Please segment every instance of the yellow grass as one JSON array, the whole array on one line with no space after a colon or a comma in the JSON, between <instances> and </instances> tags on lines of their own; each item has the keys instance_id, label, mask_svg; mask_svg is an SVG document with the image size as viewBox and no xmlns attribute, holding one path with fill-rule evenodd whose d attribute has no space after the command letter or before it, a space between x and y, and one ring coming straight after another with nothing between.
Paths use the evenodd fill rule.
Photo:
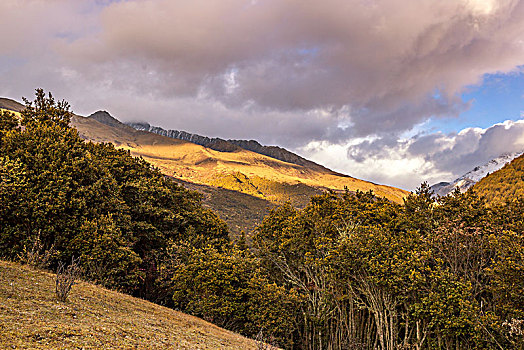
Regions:
<instances>
[{"instance_id":1,"label":"yellow grass","mask_svg":"<svg viewBox=\"0 0 524 350\"><path fill-rule=\"evenodd\" d=\"M55 275L10 262L0 261L0 349L238 349L256 349L256 342L197 318L139 299L112 291L84 282L74 285L67 302L63 303L56 300L54 293Z\"/></svg>"},{"instance_id":2,"label":"yellow grass","mask_svg":"<svg viewBox=\"0 0 524 350\"><path fill-rule=\"evenodd\" d=\"M8 109L0 108L0 112L8 112L13 114L18 118L22 117L20 116L22 115L18 112L14 111Z\"/></svg>"},{"instance_id":3,"label":"yellow grass","mask_svg":"<svg viewBox=\"0 0 524 350\"><path fill-rule=\"evenodd\" d=\"M221 152L188 142L173 139L151 133L135 131L127 126L119 128L107 126L89 118L75 117L71 122L85 138L97 142L113 142L117 147L129 150L133 155L142 157L168 175L187 181L199 184L212 184L216 177L226 174L241 173L249 177L260 177L269 180L293 185L299 183L316 188L340 191L346 188L351 191L372 191L379 196L385 197L400 204L408 192L391 186L380 185L339 174L319 166L306 167L285 162L243 149L233 152Z\"/></svg>"}]
</instances>

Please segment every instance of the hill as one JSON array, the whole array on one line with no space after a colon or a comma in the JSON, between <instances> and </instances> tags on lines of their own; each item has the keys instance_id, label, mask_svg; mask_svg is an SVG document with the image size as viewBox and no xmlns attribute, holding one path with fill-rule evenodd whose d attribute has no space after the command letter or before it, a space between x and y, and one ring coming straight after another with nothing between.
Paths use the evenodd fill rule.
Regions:
<instances>
[{"instance_id":1,"label":"hill","mask_svg":"<svg viewBox=\"0 0 524 350\"><path fill-rule=\"evenodd\" d=\"M158 349L256 349L256 342L197 318L139 299L112 291L84 282L77 283L73 288L66 303L57 302L54 293L55 275L10 262L0 261L0 348L61 349L81 348L86 349L121 349L125 348Z\"/></svg>"},{"instance_id":2,"label":"hill","mask_svg":"<svg viewBox=\"0 0 524 350\"><path fill-rule=\"evenodd\" d=\"M509 163L499 170L490 174L479 181L473 188L478 194L486 198L487 201L492 204L499 204L507 201L511 201L519 197L524 197L524 155L521 155Z\"/></svg>"},{"instance_id":3,"label":"hill","mask_svg":"<svg viewBox=\"0 0 524 350\"><path fill-rule=\"evenodd\" d=\"M23 109L26 107L22 104L16 101L10 99L4 98L0 98L0 109L5 109L17 112L19 112Z\"/></svg>"},{"instance_id":4,"label":"hill","mask_svg":"<svg viewBox=\"0 0 524 350\"><path fill-rule=\"evenodd\" d=\"M441 182L431 186L431 190L437 195L444 196L452 192L457 188L462 192L464 192L486 176L500 169L505 165L523 153L524 152L518 152L516 153L512 153L504 154L496 158L492 159L488 162L482 165L476 166L475 168L456 179L452 182Z\"/></svg>"},{"instance_id":5,"label":"hill","mask_svg":"<svg viewBox=\"0 0 524 350\"><path fill-rule=\"evenodd\" d=\"M264 185L246 193L277 203L282 203L290 199L295 200L293 189L284 190L285 194L275 194L271 190L281 184L290 185L304 185L310 187L309 193L316 194L320 190L342 191L346 188L350 191L372 191L377 195L400 203L408 193L401 189L372 183L334 172L312 162L304 161L302 165L280 160L260 153L254 152L233 144L234 148L228 147L226 151L217 150L194 143L149 132L136 130L119 122L107 114L102 119L100 111L86 118L78 117L73 118L72 123L86 139L98 142L110 142L121 148L129 150L133 155L140 156L159 168L166 174L185 181L236 190L244 192L243 188L254 188L249 184L231 189L229 185L240 180L224 181L224 177L240 173L252 182L256 182L256 178L264 178ZM303 207L306 203L302 200L298 200Z\"/></svg>"},{"instance_id":6,"label":"hill","mask_svg":"<svg viewBox=\"0 0 524 350\"><path fill-rule=\"evenodd\" d=\"M306 207L310 197L328 190L343 192L346 188L350 191L371 191L380 196L401 204L408 192L389 186L379 185L334 172L279 147L265 147L254 141L212 139L179 131L179 138L173 138L174 131L168 131L147 125L147 129L155 132L141 131L122 123L103 110L86 117L74 115L70 122L79 132L82 138L96 142L112 142L116 147L130 151L132 155L141 157L160 169L163 173L176 179L187 187L191 184L193 188L204 195L204 204L216 212L229 224L233 235L239 234L242 230L249 232L263 217L271 207L288 202L299 208ZM0 107L16 111L22 110L24 106L12 100L1 99Z\"/></svg>"}]
</instances>

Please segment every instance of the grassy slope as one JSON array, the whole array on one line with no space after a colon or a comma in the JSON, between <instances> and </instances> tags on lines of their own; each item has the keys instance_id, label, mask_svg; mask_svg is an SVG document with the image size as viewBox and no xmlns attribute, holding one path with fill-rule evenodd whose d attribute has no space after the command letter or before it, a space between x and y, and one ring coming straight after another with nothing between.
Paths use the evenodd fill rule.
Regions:
<instances>
[{"instance_id":1,"label":"grassy slope","mask_svg":"<svg viewBox=\"0 0 524 350\"><path fill-rule=\"evenodd\" d=\"M27 349L128 349L133 348L146 349L256 349L256 342L248 339L199 319L167 308L83 282L74 286L66 303L57 302L54 295L54 275L10 262L0 261L0 349L22 348Z\"/></svg>"},{"instance_id":2,"label":"grassy slope","mask_svg":"<svg viewBox=\"0 0 524 350\"><path fill-rule=\"evenodd\" d=\"M233 238L238 237L243 230L247 234L261 223L263 219L269 212L269 210L276 207L274 203L247 194L232 190L210 186L196 184L176 179L174 180L187 188L203 194L203 205L211 209L218 214L220 218L227 222Z\"/></svg>"},{"instance_id":3,"label":"grassy slope","mask_svg":"<svg viewBox=\"0 0 524 350\"><path fill-rule=\"evenodd\" d=\"M71 123L76 127L84 138L98 142L112 142L118 147L130 150L132 154L143 157L165 173L185 181L201 184L209 184L225 175L240 173L248 177L252 182L258 178L263 178L266 182L261 187L269 190L282 189L281 183L292 185L300 184L313 187L311 191L304 188L293 188L289 194L264 193L256 196L278 203L288 200L286 197L312 193L321 189L328 189L340 191L346 188L351 191L361 190L366 191L373 190L376 195L385 197L400 204L408 192L394 187L379 185L337 173L316 164L306 167L285 162L253 152L241 149L235 152L219 152L191 143L172 139L151 133L137 132L127 126L114 127L108 126L90 118L74 116ZM0 107L18 111L22 109L24 105L12 100L0 98Z\"/></svg>"},{"instance_id":4,"label":"grassy slope","mask_svg":"<svg viewBox=\"0 0 524 350\"><path fill-rule=\"evenodd\" d=\"M85 138L97 142L112 142L118 147L129 150L134 156L140 156L159 168L166 174L183 180L199 184L213 184L216 179L229 174L240 173L251 179L258 177L270 182L285 183L291 185L301 184L320 189L342 190L346 187L351 191L360 190L364 191L373 190L377 195L382 196L396 202L402 202L402 198L407 195L407 192L393 187L375 184L336 173L322 167L306 167L281 161L256 153L241 149L234 152L219 152L188 142L172 139L151 133L135 131L127 126L116 128L105 125L89 118L75 117L71 122ZM250 194L266 199L274 200L263 194L259 195L255 192ZM265 184L265 188L276 187Z\"/></svg>"},{"instance_id":5,"label":"grassy slope","mask_svg":"<svg viewBox=\"0 0 524 350\"><path fill-rule=\"evenodd\" d=\"M524 154L506 165L499 170L481 179L473 188L478 194L485 197L491 203L500 203L519 197L524 197Z\"/></svg>"}]
</instances>

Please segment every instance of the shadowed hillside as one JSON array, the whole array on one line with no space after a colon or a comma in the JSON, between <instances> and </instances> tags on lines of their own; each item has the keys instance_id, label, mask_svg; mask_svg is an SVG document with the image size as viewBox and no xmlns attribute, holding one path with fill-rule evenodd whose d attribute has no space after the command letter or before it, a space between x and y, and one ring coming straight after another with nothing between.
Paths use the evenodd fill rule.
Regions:
<instances>
[{"instance_id":1,"label":"shadowed hillside","mask_svg":"<svg viewBox=\"0 0 524 350\"><path fill-rule=\"evenodd\" d=\"M203 194L203 205L208 208L212 209L222 220L226 221L233 237L238 237L243 230L247 234L261 223L270 210L276 207L276 204L260 198L233 190L205 185L201 185L187 182L174 178L176 182L189 189Z\"/></svg>"}]
</instances>

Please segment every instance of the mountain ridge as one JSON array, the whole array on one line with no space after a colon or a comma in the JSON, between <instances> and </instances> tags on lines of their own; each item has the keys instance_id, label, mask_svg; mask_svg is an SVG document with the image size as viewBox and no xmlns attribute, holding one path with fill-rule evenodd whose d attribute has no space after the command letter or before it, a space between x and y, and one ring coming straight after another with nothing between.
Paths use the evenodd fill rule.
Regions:
<instances>
[{"instance_id":1,"label":"mountain ridge","mask_svg":"<svg viewBox=\"0 0 524 350\"><path fill-rule=\"evenodd\" d=\"M124 123L139 131L147 131L172 138L179 139L195 143L211 149L223 152L234 152L238 147L273 158L286 162L309 167L319 167L332 171L320 165L304 158L279 146L269 146L261 145L257 140L243 140L233 139L211 138L188 132L171 129L167 130L157 126L153 126L146 122L140 122L136 123Z\"/></svg>"},{"instance_id":2,"label":"mountain ridge","mask_svg":"<svg viewBox=\"0 0 524 350\"><path fill-rule=\"evenodd\" d=\"M474 168L451 182L440 182L431 186L430 189L433 191L435 195L444 196L458 188L462 192L464 192L476 184L488 175L501 169L507 164L524 153L524 152L515 152L513 153L506 153L494 158L487 162Z\"/></svg>"}]
</instances>

